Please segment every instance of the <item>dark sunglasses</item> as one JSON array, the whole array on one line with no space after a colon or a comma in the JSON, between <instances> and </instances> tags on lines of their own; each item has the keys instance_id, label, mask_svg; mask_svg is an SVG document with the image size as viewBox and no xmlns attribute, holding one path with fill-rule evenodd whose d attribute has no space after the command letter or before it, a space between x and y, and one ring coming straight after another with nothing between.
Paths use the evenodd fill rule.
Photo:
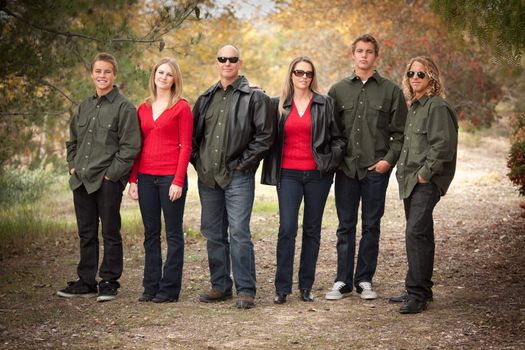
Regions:
<instances>
[{"instance_id":1,"label":"dark sunglasses","mask_svg":"<svg viewBox=\"0 0 525 350\"><path fill-rule=\"evenodd\" d=\"M239 61L239 57L227 57L221 56L216 59L221 63L226 63L228 61L233 64L237 63Z\"/></svg>"},{"instance_id":2,"label":"dark sunglasses","mask_svg":"<svg viewBox=\"0 0 525 350\"><path fill-rule=\"evenodd\" d=\"M297 77L302 77L306 76L308 78L312 79L314 76L314 72L312 71L294 70L293 69L293 74Z\"/></svg>"},{"instance_id":3,"label":"dark sunglasses","mask_svg":"<svg viewBox=\"0 0 525 350\"><path fill-rule=\"evenodd\" d=\"M426 73L421 71L416 71L418 72L412 71L408 71L406 74L409 79L413 78L416 75L416 73L418 78L423 79L426 77Z\"/></svg>"}]
</instances>

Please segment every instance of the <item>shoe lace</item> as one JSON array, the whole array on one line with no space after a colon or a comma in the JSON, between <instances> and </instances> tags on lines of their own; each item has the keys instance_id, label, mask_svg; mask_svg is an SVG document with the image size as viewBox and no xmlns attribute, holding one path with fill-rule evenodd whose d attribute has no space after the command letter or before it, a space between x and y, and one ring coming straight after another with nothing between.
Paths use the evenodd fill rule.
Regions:
<instances>
[{"instance_id":1,"label":"shoe lace","mask_svg":"<svg viewBox=\"0 0 525 350\"><path fill-rule=\"evenodd\" d=\"M346 284L347 283L340 281L338 281L334 283L332 290L337 291L338 291L343 288Z\"/></svg>"},{"instance_id":2,"label":"shoe lace","mask_svg":"<svg viewBox=\"0 0 525 350\"><path fill-rule=\"evenodd\" d=\"M372 286L370 282L362 282L358 284L360 285L359 286L364 290L372 290Z\"/></svg>"}]
</instances>

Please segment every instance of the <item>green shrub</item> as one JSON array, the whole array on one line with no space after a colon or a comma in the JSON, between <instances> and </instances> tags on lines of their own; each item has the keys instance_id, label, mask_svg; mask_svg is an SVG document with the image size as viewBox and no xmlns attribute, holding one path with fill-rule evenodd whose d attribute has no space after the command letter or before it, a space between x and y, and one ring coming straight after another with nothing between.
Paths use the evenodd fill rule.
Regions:
<instances>
[{"instance_id":1,"label":"green shrub","mask_svg":"<svg viewBox=\"0 0 525 350\"><path fill-rule=\"evenodd\" d=\"M33 170L29 171L15 170L8 170L0 174L0 207L11 207L16 204L25 204L37 201L52 182L54 177L52 173L47 172L43 170Z\"/></svg>"},{"instance_id":2,"label":"green shrub","mask_svg":"<svg viewBox=\"0 0 525 350\"><path fill-rule=\"evenodd\" d=\"M510 170L508 176L514 185L516 185L521 196L525 196L525 113L520 115L517 115L513 121L514 130L513 134L512 143L508 158L507 165Z\"/></svg>"}]
</instances>

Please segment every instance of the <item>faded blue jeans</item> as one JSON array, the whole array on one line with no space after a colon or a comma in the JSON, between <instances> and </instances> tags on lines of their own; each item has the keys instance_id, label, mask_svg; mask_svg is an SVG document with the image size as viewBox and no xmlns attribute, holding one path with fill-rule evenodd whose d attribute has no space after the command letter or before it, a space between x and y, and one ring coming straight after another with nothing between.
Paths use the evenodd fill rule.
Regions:
<instances>
[{"instance_id":1,"label":"faded blue jeans","mask_svg":"<svg viewBox=\"0 0 525 350\"><path fill-rule=\"evenodd\" d=\"M205 185L199 180L198 185L201 204L201 232L207 239L207 249L212 288L225 292L232 290L231 268L237 294L243 293L255 296L256 292L256 279L254 249L251 237L250 222L254 199L255 183L255 173L245 173L234 170L231 174L231 182L224 190L218 186L212 188Z\"/></svg>"}]
</instances>

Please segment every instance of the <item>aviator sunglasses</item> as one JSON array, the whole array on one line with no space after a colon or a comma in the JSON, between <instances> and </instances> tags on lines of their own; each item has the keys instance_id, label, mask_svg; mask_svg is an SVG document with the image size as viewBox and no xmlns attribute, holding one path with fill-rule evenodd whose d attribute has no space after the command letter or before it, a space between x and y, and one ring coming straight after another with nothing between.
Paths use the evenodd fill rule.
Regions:
<instances>
[{"instance_id":1,"label":"aviator sunglasses","mask_svg":"<svg viewBox=\"0 0 525 350\"><path fill-rule=\"evenodd\" d=\"M314 72L312 71L294 70L293 69L293 74L297 77L302 77L306 76L307 78L312 79L314 75Z\"/></svg>"},{"instance_id":2,"label":"aviator sunglasses","mask_svg":"<svg viewBox=\"0 0 525 350\"><path fill-rule=\"evenodd\" d=\"M418 78L423 79L425 78L426 74L425 72L420 71L414 72L416 71L408 71L406 74L409 79L413 78L416 74Z\"/></svg>"},{"instance_id":3,"label":"aviator sunglasses","mask_svg":"<svg viewBox=\"0 0 525 350\"><path fill-rule=\"evenodd\" d=\"M220 56L216 59L221 63L226 63L228 61L233 64L237 63L239 61L239 57L230 57Z\"/></svg>"}]
</instances>

